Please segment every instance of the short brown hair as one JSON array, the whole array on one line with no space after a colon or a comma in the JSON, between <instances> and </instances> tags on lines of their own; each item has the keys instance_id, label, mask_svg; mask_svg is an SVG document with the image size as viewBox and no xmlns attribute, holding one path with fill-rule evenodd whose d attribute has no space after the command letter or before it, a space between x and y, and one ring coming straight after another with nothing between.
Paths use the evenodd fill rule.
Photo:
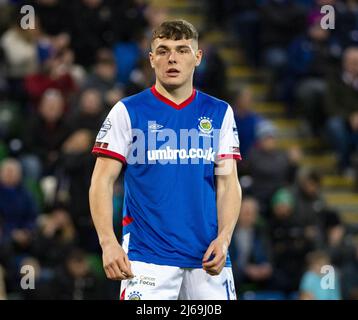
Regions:
<instances>
[{"instance_id":1,"label":"short brown hair","mask_svg":"<svg viewBox=\"0 0 358 320\"><path fill-rule=\"evenodd\" d=\"M198 33L194 26L190 23L184 20L173 20L169 21L165 21L160 24L153 32L152 36L151 43L157 38L164 39L178 40L185 39L192 39L198 41Z\"/></svg>"}]
</instances>

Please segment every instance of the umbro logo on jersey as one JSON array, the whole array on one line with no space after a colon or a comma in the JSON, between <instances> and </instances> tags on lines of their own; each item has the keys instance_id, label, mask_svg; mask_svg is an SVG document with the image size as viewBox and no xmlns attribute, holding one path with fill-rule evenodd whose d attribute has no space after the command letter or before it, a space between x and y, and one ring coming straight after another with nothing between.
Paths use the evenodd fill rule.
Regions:
<instances>
[{"instance_id":1,"label":"umbro logo on jersey","mask_svg":"<svg viewBox=\"0 0 358 320\"><path fill-rule=\"evenodd\" d=\"M156 123L153 123L148 126L148 127L151 131L152 132L160 132L161 130L164 126Z\"/></svg>"},{"instance_id":2,"label":"umbro logo on jersey","mask_svg":"<svg viewBox=\"0 0 358 320\"><path fill-rule=\"evenodd\" d=\"M206 150L199 148L192 148L188 150L186 149L171 149L168 145L165 149L153 150L148 150L147 153L149 161L158 160L166 160L189 159L202 159L214 162L215 160L215 156L216 152L211 147Z\"/></svg>"}]
</instances>

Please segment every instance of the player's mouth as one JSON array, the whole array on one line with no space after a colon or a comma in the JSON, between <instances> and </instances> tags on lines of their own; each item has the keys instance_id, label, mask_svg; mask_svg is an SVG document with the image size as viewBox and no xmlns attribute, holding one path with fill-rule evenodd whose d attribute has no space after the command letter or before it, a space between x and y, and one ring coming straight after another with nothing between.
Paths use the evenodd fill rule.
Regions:
<instances>
[{"instance_id":1,"label":"player's mouth","mask_svg":"<svg viewBox=\"0 0 358 320\"><path fill-rule=\"evenodd\" d=\"M180 72L179 70L174 68L171 68L166 71L167 76L172 77L176 77L178 76Z\"/></svg>"}]
</instances>

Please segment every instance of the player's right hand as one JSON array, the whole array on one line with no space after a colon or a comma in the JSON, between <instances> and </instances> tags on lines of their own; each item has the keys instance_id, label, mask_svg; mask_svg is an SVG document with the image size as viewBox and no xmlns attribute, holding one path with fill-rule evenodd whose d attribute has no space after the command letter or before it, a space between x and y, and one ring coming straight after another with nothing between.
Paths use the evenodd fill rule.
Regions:
<instances>
[{"instance_id":1,"label":"player's right hand","mask_svg":"<svg viewBox=\"0 0 358 320\"><path fill-rule=\"evenodd\" d=\"M133 272L132 274L130 262L127 255L123 249L119 244L117 240L114 240L102 246L103 256L103 267L105 271L107 278L113 280L121 280L130 279L134 277Z\"/></svg>"}]
</instances>

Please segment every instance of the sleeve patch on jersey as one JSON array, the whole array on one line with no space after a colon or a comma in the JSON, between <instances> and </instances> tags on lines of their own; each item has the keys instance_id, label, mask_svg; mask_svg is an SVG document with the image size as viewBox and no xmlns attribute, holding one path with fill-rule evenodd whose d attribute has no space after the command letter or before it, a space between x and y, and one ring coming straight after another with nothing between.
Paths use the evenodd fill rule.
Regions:
<instances>
[{"instance_id":1,"label":"sleeve patch on jersey","mask_svg":"<svg viewBox=\"0 0 358 320\"><path fill-rule=\"evenodd\" d=\"M112 125L110 119L108 118L106 118L101 127L100 131L98 132L97 139L101 139L105 137L110 129L111 129Z\"/></svg>"},{"instance_id":2,"label":"sleeve patch on jersey","mask_svg":"<svg viewBox=\"0 0 358 320\"><path fill-rule=\"evenodd\" d=\"M231 146L230 148L230 152L235 153L241 154L240 153L240 148L236 146Z\"/></svg>"},{"instance_id":3,"label":"sleeve patch on jersey","mask_svg":"<svg viewBox=\"0 0 358 320\"><path fill-rule=\"evenodd\" d=\"M96 148L107 149L108 147L108 143L100 142L96 142L94 147Z\"/></svg>"}]
</instances>

